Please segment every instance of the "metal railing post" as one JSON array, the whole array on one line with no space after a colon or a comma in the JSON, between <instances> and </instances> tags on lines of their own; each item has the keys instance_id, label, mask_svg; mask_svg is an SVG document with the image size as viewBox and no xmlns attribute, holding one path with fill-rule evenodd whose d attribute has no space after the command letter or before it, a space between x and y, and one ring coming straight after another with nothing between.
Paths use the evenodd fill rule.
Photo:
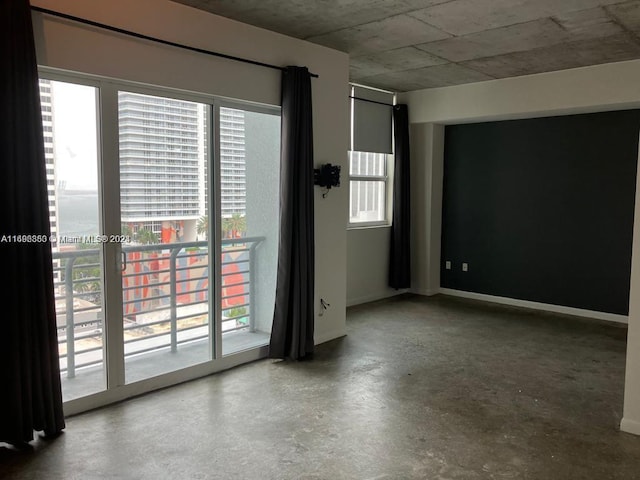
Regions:
<instances>
[{"instance_id":1,"label":"metal railing post","mask_svg":"<svg viewBox=\"0 0 640 480\"><path fill-rule=\"evenodd\" d=\"M67 367L67 378L75 378L75 347L74 302L73 279L73 267L76 257L69 257L65 265L65 287L66 331Z\"/></svg>"},{"instance_id":2,"label":"metal railing post","mask_svg":"<svg viewBox=\"0 0 640 480\"><path fill-rule=\"evenodd\" d=\"M256 299L256 287L255 274L256 270L255 263L255 250L257 246L257 242L252 242L249 252L249 322L249 332L256 332Z\"/></svg>"},{"instance_id":3,"label":"metal railing post","mask_svg":"<svg viewBox=\"0 0 640 480\"><path fill-rule=\"evenodd\" d=\"M176 262L177 256L182 247L178 246L171 250L170 261L170 322L171 326L170 335L171 352L177 352L177 281Z\"/></svg>"}]
</instances>

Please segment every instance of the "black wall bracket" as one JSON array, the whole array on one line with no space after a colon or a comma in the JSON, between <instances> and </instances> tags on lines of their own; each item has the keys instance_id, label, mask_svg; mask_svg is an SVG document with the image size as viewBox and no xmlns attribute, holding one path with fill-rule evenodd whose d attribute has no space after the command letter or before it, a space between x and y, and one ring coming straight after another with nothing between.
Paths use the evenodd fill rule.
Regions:
<instances>
[{"instance_id":1,"label":"black wall bracket","mask_svg":"<svg viewBox=\"0 0 640 480\"><path fill-rule=\"evenodd\" d=\"M340 171L341 167L337 165L329 164L331 163L322 165L319 169L314 169L314 184L322 187L326 187L328 191L332 187L340 187Z\"/></svg>"}]
</instances>

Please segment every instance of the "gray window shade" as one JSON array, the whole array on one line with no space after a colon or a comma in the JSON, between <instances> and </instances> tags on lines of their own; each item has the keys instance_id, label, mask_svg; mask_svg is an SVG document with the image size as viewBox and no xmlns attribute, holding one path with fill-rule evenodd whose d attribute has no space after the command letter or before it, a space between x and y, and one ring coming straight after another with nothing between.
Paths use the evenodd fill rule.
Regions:
<instances>
[{"instance_id":1,"label":"gray window shade","mask_svg":"<svg viewBox=\"0 0 640 480\"><path fill-rule=\"evenodd\" d=\"M393 94L360 87L354 87L353 122L353 133L352 146L354 151L385 153L392 153L392 107L394 96ZM366 101L366 99L390 105L388 106Z\"/></svg>"}]
</instances>

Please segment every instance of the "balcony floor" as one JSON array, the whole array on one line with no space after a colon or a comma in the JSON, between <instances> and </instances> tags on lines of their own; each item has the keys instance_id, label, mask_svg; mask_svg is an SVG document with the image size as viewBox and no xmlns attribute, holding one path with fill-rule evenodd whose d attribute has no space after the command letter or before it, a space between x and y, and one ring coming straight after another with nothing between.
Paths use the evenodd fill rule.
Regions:
<instances>
[{"instance_id":1,"label":"balcony floor","mask_svg":"<svg viewBox=\"0 0 640 480\"><path fill-rule=\"evenodd\" d=\"M199 340L190 343L179 345L177 353L171 353L168 347L151 352L125 357L125 374L127 384L204 362L210 359L210 349L208 340ZM74 378L68 378L64 372L62 375L62 387L64 400L67 401L105 390L105 378L102 364L92 367L78 369ZM223 356L259 347L268 344L270 333L260 332L238 331L223 334L223 340L222 344Z\"/></svg>"}]
</instances>

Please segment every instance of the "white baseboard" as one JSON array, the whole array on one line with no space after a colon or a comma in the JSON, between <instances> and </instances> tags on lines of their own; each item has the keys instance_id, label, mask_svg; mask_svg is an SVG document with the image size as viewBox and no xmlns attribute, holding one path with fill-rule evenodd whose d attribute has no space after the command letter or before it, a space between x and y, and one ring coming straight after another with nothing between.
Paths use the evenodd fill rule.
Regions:
<instances>
[{"instance_id":1,"label":"white baseboard","mask_svg":"<svg viewBox=\"0 0 640 480\"><path fill-rule=\"evenodd\" d=\"M341 329L339 330L335 330L323 333L319 335L314 335L314 341L315 345L318 345L339 338L346 336L346 329Z\"/></svg>"},{"instance_id":2,"label":"white baseboard","mask_svg":"<svg viewBox=\"0 0 640 480\"><path fill-rule=\"evenodd\" d=\"M388 298L409 292L409 289L401 289L399 290L393 290L385 292L374 294L364 296L351 299L347 299L346 305L349 307L371 302Z\"/></svg>"},{"instance_id":3,"label":"white baseboard","mask_svg":"<svg viewBox=\"0 0 640 480\"><path fill-rule=\"evenodd\" d=\"M440 288L439 293L446 295L484 301L501 304L551 312L595 319L608 321L627 324L629 320L627 316L563 306L543 303L489 295L444 288Z\"/></svg>"},{"instance_id":4,"label":"white baseboard","mask_svg":"<svg viewBox=\"0 0 640 480\"><path fill-rule=\"evenodd\" d=\"M636 435L640 435L640 421L632 420L627 418L623 418L620 425L620 430L628 433Z\"/></svg>"}]
</instances>

